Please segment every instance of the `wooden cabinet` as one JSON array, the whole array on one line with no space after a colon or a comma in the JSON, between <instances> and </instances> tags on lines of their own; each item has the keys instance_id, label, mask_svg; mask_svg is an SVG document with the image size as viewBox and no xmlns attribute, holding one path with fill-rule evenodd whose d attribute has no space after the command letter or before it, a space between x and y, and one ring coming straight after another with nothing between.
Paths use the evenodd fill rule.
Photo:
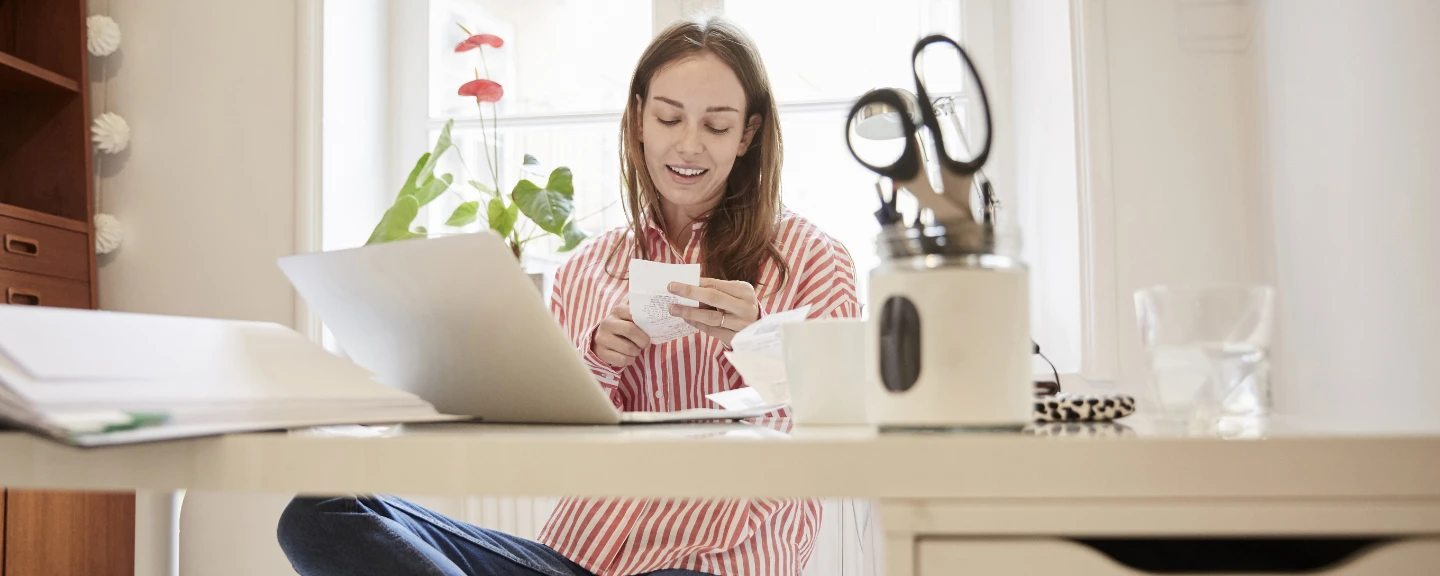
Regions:
<instances>
[{"instance_id":1,"label":"wooden cabinet","mask_svg":"<svg viewBox=\"0 0 1440 576\"><path fill-rule=\"evenodd\" d=\"M59 576L128 576L133 575L135 503L132 493L31 491L7 490L4 507L8 518L4 549L3 571L6 576L34 575Z\"/></svg>"},{"instance_id":2,"label":"wooden cabinet","mask_svg":"<svg viewBox=\"0 0 1440 576\"><path fill-rule=\"evenodd\" d=\"M0 299L0 304L93 308L98 305L94 254L92 152L90 133L89 56L85 48L86 0L0 0ZM134 494L31 491L0 488L0 576L116 576L133 574L134 534Z\"/></svg>"},{"instance_id":3,"label":"wooden cabinet","mask_svg":"<svg viewBox=\"0 0 1440 576\"><path fill-rule=\"evenodd\" d=\"M42 214L11 208L5 212L16 215L28 216L29 220L0 214L0 268L50 276L88 283L91 279L88 253L91 249L88 231L85 226L78 226L63 218L47 218Z\"/></svg>"},{"instance_id":4,"label":"wooden cabinet","mask_svg":"<svg viewBox=\"0 0 1440 576\"><path fill-rule=\"evenodd\" d=\"M88 287L86 283L47 276L9 271L0 268L0 295L4 298L3 303L13 305L47 306L84 309L89 308L90 296Z\"/></svg>"},{"instance_id":5,"label":"wooden cabinet","mask_svg":"<svg viewBox=\"0 0 1440 576\"><path fill-rule=\"evenodd\" d=\"M5 542L7 509L6 508L6 503L8 491L0 487L0 575L4 575Z\"/></svg>"},{"instance_id":6,"label":"wooden cabinet","mask_svg":"<svg viewBox=\"0 0 1440 576\"><path fill-rule=\"evenodd\" d=\"M84 0L0 0L0 270L62 279L83 285L88 308L96 307L93 214L92 146L90 139L88 59L84 36L86 11ZM15 286L4 302L23 305L45 305L43 293L37 300L28 286Z\"/></svg>"}]
</instances>

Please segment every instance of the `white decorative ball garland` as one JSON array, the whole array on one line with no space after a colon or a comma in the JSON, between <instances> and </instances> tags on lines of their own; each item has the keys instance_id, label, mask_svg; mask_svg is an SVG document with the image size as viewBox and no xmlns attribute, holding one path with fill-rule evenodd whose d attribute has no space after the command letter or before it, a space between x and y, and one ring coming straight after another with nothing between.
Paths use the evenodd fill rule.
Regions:
<instances>
[{"instance_id":1,"label":"white decorative ball garland","mask_svg":"<svg viewBox=\"0 0 1440 576\"><path fill-rule=\"evenodd\" d=\"M107 254L119 248L123 240L123 231L119 222L114 216L109 214L97 213L94 218L95 238L95 249L97 254Z\"/></svg>"},{"instance_id":2,"label":"white decorative ball garland","mask_svg":"<svg viewBox=\"0 0 1440 576\"><path fill-rule=\"evenodd\" d=\"M128 147L130 136L130 129L127 122L120 115L110 112L105 112L96 118L92 126L92 138L100 151L111 154L119 153Z\"/></svg>"},{"instance_id":3,"label":"white decorative ball garland","mask_svg":"<svg viewBox=\"0 0 1440 576\"><path fill-rule=\"evenodd\" d=\"M128 146L130 138L130 127L123 117L108 111L95 118L92 127L92 140L100 152L114 154L124 151ZM110 17L98 14L87 17L87 39L86 46L89 53L97 57L106 57L116 52L121 45L122 35L118 24ZM117 218L113 215L99 212L102 189L96 184L96 213L93 218L94 248L99 255L112 253L119 248L123 240L123 229ZM99 169L97 158L97 174Z\"/></svg>"},{"instance_id":4,"label":"white decorative ball garland","mask_svg":"<svg viewBox=\"0 0 1440 576\"><path fill-rule=\"evenodd\" d=\"M104 15L92 15L87 20L87 48L90 53L99 57L107 56L113 53L119 48L121 41L121 32L117 23L109 17Z\"/></svg>"}]
</instances>

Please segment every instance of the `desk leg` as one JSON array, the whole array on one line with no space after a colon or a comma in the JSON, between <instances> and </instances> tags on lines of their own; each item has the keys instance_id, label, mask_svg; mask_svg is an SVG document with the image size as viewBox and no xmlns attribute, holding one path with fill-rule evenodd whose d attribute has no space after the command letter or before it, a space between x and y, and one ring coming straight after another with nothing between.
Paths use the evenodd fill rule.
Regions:
<instances>
[{"instance_id":1,"label":"desk leg","mask_svg":"<svg viewBox=\"0 0 1440 576\"><path fill-rule=\"evenodd\" d=\"M135 576L177 576L179 572L178 555L179 519L181 492L165 491L136 491L135 537Z\"/></svg>"},{"instance_id":2,"label":"desk leg","mask_svg":"<svg viewBox=\"0 0 1440 576\"><path fill-rule=\"evenodd\" d=\"M885 534L885 576L917 576L916 567L916 553L917 543L914 522L914 504L909 502L881 500L879 504L880 522Z\"/></svg>"}]
</instances>

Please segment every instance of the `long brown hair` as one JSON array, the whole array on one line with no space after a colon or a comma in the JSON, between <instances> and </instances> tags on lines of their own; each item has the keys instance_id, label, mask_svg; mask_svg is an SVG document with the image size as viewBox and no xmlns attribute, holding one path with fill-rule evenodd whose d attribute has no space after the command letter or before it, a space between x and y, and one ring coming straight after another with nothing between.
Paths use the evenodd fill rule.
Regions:
<instances>
[{"instance_id":1,"label":"long brown hair","mask_svg":"<svg viewBox=\"0 0 1440 576\"><path fill-rule=\"evenodd\" d=\"M757 114L762 120L745 154L737 158L720 201L707 216L701 251L702 275L723 280L744 280L758 285L764 262L772 259L778 268L780 285L784 284L789 272L776 243L779 219L783 208L779 186L782 161L782 141L776 106L767 73L752 40L738 26L718 16L675 22L659 34L642 55L631 80L628 103L622 119L620 138L620 164L626 190L622 192L629 226L640 258L651 259L643 234L644 218L652 218L663 228L663 213L659 210L660 196L645 162L640 133L642 114L652 78L661 69L678 59L710 52L728 65L740 80L746 99L745 121ZM617 244L612 260L624 242Z\"/></svg>"}]
</instances>

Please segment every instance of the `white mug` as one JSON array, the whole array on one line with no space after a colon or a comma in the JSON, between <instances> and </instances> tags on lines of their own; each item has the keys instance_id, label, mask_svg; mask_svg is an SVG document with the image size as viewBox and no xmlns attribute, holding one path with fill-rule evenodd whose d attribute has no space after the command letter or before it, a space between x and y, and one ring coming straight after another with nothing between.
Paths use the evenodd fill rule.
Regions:
<instances>
[{"instance_id":1,"label":"white mug","mask_svg":"<svg viewBox=\"0 0 1440 576\"><path fill-rule=\"evenodd\" d=\"M782 332L791 411L796 424L804 425L868 425L870 421L865 400L868 373L865 366L865 322L859 319L818 319L784 325Z\"/></svg>"}]
</instances>

